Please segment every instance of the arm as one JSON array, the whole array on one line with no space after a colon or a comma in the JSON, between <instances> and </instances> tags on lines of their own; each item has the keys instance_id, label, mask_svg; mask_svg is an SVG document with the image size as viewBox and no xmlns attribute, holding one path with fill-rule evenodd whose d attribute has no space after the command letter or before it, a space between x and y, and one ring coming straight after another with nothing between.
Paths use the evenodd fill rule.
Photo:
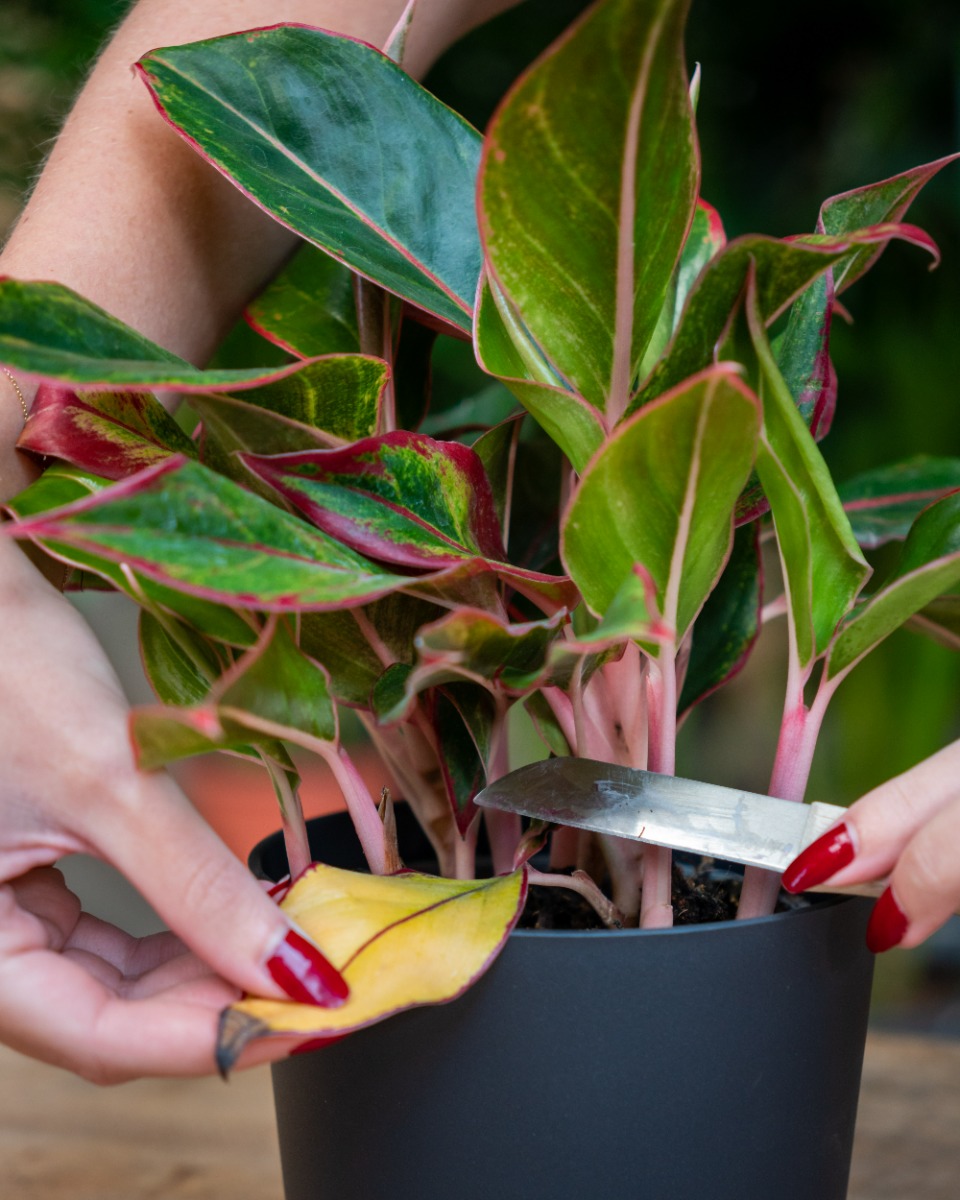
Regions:
<instances>
[{"instance_id":1,"label":"arm","mask_svg":"<svg viewBox=\"0 0 960 1200\"><path fill-rule=\"evenodd\" d=\"M217 1011L243 990L336 1003L341 982L316 949L300 943L283 915L201 820L167 774L136 771L127 736L127 708L117 681L86 625L10 540L0 539L0 635L5 663L0 679L0 725L4 755L0 786L0 1041L105 1082L147 1073L188 1074L211 1072ZM68 120L40 181L0 260L2 274L62 281L186 359L203 362L247 301L291 252L295 241L198 158L160 119L129 65L150 48L285 20L321 25L382 44L404 8L401 0L289 0L278 7L259 0L217 0L190 6L171 0L140 0L103 55ZM84 915L50 864L74 851L92 852L113 863L133 881L176 933L141 943ZM418 73L456 36L510 4L505 0L422 0L409 43L408 65ZM24 420L13 383L0 374L0 499L25 485L35 468L12 447ZM27 404L33 391L20 381Z\"/></svg>"}]
</instances>

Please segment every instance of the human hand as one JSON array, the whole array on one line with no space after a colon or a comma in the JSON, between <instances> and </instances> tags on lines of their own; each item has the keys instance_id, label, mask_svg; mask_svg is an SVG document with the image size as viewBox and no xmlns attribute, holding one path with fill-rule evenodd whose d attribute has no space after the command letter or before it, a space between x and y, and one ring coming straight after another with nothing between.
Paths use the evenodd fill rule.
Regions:
<instances>
[{"instance_id":1,"label":"human hand","mask_svg":"<svg viewBox=\"0 0 960 1200\"><path fill-rule=\"evenodd\" d=\"M804 850L784 872L783 885L788 892L799 892L829 880L840 886L889 877L889 884L876 903L867 930L868 947L877 953L899 945L909 949L921 943L960 907L960 760L960 739L923 762L869 792L850 807L843 820Z\"/></svg>"},{"instance_id":2,"label":"human hand","mask_svg":"<svg viewBox=\"0 0 960 1200\"><path fill-rule=\"evenodd\" d=\"M119 1082L141 1075L193 1075L213 1072L218 1012L244 991L330 1005L344 1000L347 986L319 951L297 933L280 910L203 821L167 774L137 771L128 736L126 699L98 643L80 615L42 577L10 539L0 536L0 627L5 665L0 681L0 725L4 750L0 789L0 1042L101 1083ZM95 854L119 868L175 932L138 940L84 913L52 863L74 851Z\"/></svg>"}]
</instances>

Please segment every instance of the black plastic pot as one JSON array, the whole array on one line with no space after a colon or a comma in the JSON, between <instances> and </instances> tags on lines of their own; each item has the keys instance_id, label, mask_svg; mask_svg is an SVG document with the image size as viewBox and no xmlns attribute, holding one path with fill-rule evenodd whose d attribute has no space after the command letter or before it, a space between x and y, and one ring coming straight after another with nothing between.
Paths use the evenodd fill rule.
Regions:
<instances>
[{"instance_id":1,"label":"black plastic pot","mask_svg":"<svg viewBox=\"0 0 960 1200\"><path fill-rule=\"evenodd\" d=\"M841 1200L846 1194L872 976L872 957L863 945L868 902L834 898L819 900L807 909L755 920L646 932L515 932L486 976L455 1003L407 1012L347 1039L272 1067L286 1200ZM316 856L341 866L362 867L354 836L345 817L311 822ZM275 879L286 869L279 837L263 842L250 859L255 872Z\"/></svg>"}]
</instances>

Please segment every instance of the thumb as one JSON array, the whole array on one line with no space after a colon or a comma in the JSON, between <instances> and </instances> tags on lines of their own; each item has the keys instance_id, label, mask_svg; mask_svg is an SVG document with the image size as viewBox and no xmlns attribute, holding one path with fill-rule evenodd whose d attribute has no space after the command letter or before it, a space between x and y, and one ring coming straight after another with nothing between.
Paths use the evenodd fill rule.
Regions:
<instances>
[{"instance_id":1,"label":"thumb","mask_svg":"<svg viewBox=\"0 0 960 1200\"><path fill-rule=\"evenodd\" d=\"M137 773L132 789L135 794L95 828L94 849L121 871L193 952L226 979L246 992L270 998L283 998L334 1008L346 1000L349 990L345 980L317 946L296 928L196 811L167 773Z\"/></svg>"}]
</instances>

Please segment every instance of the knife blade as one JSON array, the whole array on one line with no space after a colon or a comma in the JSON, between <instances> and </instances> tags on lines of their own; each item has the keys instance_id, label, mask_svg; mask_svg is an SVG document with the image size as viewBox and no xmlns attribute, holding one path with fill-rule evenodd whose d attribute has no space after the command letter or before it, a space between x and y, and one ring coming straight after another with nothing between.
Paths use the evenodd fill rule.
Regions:
<instances>
[{"instance_id":1,"label":"knife blade","mask_svg":"<svg viewBox=\"0 0 960 1200\"><path fill-rule=\"evenodd\" d=\"M728 787L579 758L552 758L513 771L483 789L474 800L480 807L504 810L531 818L686 851L718 859L782 872L798 853L828 829L846 811L840 806L819 802L802 804ZM883 889L883 881L844 887L810 889L878 896Z\"/></svg>"}]
</instances>

